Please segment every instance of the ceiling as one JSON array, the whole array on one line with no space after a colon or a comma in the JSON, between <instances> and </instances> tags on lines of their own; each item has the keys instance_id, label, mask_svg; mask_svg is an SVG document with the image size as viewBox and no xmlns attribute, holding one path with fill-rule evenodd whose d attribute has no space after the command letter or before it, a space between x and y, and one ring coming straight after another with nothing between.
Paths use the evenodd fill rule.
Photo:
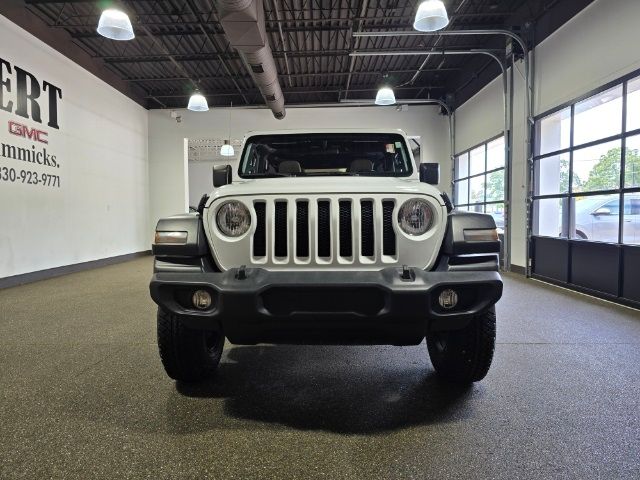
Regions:
<instances>
[{"instance_id":1,"label":"ceiling","mask_svg":"<svg viewBox=\"0 0 640 480\"><path fill-rule=\"evenodd\" d=\"M352 32L410 30L418 0L356 0L264 0L266 26L287 104L332 103L346 100L373 99L379 85L384 81L394 86L397 99L442 98L455 107L465 101L498 74L498 66L490 58L477 55L385 56L350 57L351 52L405 51L409 50L490 48L505 52L505 38L500 36L431 36L354 38ZM219 21L214 0L135 0L119 1L130 13L136 36L132 42L118 42L105 39L95 32L100 13L111 1L69 0L65 2L45 0L21 0L30 15L38 16L44 28L57 30L55 39L64 36L85 52L87 59L113 74L120 82L117 86L148 108L183 108L197 83L212 106L235 105L263 105L263 100L246 67L235 50L229 46ZM530 44L538 43L594 0L444 0L452 20L446 29L477 29L506 28L521 34Z\"/></svg>"}]
</instances>

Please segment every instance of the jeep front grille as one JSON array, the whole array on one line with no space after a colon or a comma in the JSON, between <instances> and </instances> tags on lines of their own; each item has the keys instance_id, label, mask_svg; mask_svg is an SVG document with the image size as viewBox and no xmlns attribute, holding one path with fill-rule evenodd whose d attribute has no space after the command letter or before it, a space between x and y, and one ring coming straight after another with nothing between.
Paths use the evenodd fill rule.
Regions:
<instances>
[{"instance_id":1,"label":"jeep front grille","mask_svg":"<svg viewBox=\"0 0 640 480\"><path fill-rule=\"evenodd\" d=\"M396 235L393 224L393 214L396 200L377 198L343 199L301 198L303 199L269 199L253 201L256 224L252 240L252 258L256 264L268 262L280 263L323 264L337 263L341 264L385 262L390 264L396 263Z\"/></svg>"},{"instance_id":2,"label":"jeep front grille","mask_svg":"<svg viewBox=\"0 0 640 480\"><path fill-rule=\"evenodd\" d=\"M296 256L300 258L309 258L309 204L307 200L303 200L296 202L296 237L297 241L296 248Z\"/></svg>"}]
</instances>

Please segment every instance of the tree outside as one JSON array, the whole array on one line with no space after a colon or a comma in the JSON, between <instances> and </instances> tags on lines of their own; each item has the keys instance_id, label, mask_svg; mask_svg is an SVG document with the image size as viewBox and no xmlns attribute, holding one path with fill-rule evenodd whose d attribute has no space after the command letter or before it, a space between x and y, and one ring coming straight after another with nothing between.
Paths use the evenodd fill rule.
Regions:
<instances>
[{"instance_id":1,"label":"tree outside","mask_svg":"<svg viewBox=\"0 0 640 480\"><path fill-rule=\"evenodd\" d=\"M622 148L615 148L608 151L605 155L601 156L598 162L589 173L589 177L580 188L581 191L593 191L617 188L619 184ZM625 162L625 186L628 187L640 186L640 155L638 149L631 149L627 148ZM574 177L574 190L576 190L575 175Z\"/></svg>"}]
</instances>

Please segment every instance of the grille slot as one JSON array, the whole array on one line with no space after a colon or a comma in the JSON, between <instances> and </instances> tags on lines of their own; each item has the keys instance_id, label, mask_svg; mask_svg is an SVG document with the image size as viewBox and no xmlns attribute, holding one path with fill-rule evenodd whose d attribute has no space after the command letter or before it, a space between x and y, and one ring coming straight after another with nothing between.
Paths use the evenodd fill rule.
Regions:
<instances>
[{"instance_id":1,"label":"grille slot","mask_svg":"<svg viewBox=\"0 0 640 480\"><path fill-rule=\"evenodd\" d=\"M339 244L340 252L340 256L345 257L352 257L353 253L352 242L353 237L352 230L352 222L351 201L347 200L341 200L339 203L339 230L340 240Z\"/></svg>"},{"instance_id":2,"label":"grille slot","mask_svg":"<svg viewBox=\"0 0 640 480\"><path fill-rule=\"evenodd\" d=\"M374 228L373 205L373 201L369 200L361 200L361 247L362 255L368 257L374 257Z\"/></svg>"},{"instance_id":3,"label":"grille slot","mask_svg":"<svg viewBox=\"0 0 640 480\"><path fill-rule=\"evenodd\" d=\"M266 257L266 206L265 202L255 202L254 207L256 215L256 227L253 239L253 257Z\"/></svg>"},{"instance_id":4,"label":"grille slot","mask_svg":"<svg viewBox=\"0 0 640 480\"><path fill-rule=\"evenodd\" d=\"M308 201L297 201L296 220L296 256L302 258L309 258L309 228Z\"/></svg>"},{"instance_id":5,"label":"grille slot","mask_svg":"<svg viewBox=\"0 0 640 480\"><path fill-rule=\"evenodd\" d=\"M274 228L274 253L275 257L286 257L288 249L287 248L287 203L283 201L275 201Z\"/></svg>"},{"instance_id":6,"label":"grille slot","mask_svg":"<svg viewBox=\"0 0 640 480\"><path fill-rule=\"evenodd\" d=\"M393 218L394 202L389 200L382 201L383 221L383 255L392 256L396 254L396 238L393 226Z\"/></svg>"},{"instance_id":7,"label":"grille slot","mask_svg":"<svg viewBox=\"0 0 640 480\"><path fill-rule=\"evenodd\" d=\"M323 258L327 258L331 256L331 228L330 201L318 201L318 222L317 226L318 232L318 244L317 248L318 256Z\"/></svg>"}]
</instances>

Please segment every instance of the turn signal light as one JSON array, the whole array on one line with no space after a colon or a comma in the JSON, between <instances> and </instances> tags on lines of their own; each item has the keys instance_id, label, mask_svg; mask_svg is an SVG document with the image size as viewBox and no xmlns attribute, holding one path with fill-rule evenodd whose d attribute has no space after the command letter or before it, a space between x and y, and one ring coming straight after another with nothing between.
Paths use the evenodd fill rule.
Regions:
<instances>
[{"instance_id":1,"label":"turn signal light","mask_svg":"<svg viewBox=\"0 0 640 480\"><path fill-rule=\"evenodd\" d=\"M181 231L155 231L155 244L174 244L181 245L187 243L187 232Z\"/></svg>"},{"instance_id":2,"label":"turn signal light","mask_svg":"<svg viewBox=\"0 0 640 480\"><path fill-rule=\"evenodd\" d=\"M470 242L494 242L499 240L497 229L465 229L463 233L465 241Z\"/></svg>"}]
</instances>

